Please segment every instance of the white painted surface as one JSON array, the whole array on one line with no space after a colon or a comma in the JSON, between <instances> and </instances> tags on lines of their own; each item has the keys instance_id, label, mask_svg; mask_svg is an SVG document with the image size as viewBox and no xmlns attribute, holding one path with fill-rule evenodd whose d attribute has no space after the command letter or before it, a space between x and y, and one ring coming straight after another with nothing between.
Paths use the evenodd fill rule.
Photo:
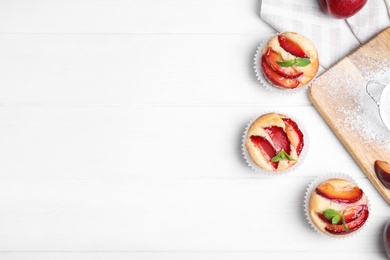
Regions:
<instances>
[{"instance_id":1,"label":"white painted surface","mask_svg":"<svg viewBox=\"0 0 390 260\"><path fill-rule=\"evenodd\" d=\"M386 259L381 240L382 230L390 215L390 208L377 192L310 103L306 91L290 96L282 96L263 89L257 82L252 69L252 58L259 42L275 32L258 17L259 2L252 0L196 1L158 0L136 1L113 0L45 1L0 1L0 259L283 259L327 259L331 257L347 259ZM357 236L344 240L325 239L309 228L303 213L303 198L306 187L315 177L332 171L341 171L352 175L370 198L373 211L365 229ZM299 171L288 176L274 177L254 173L245 164L240 151L241 135L247 122L263 112L278 111L293 115L303 122L310 135L308 156Z\"/></svg>"}]
</instances>

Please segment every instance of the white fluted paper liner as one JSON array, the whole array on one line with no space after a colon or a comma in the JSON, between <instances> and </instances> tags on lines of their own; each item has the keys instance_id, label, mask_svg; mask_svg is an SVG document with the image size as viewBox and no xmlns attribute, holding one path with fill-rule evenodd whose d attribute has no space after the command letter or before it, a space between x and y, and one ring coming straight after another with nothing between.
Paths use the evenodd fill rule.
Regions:
<instances>
[{"instance_id":1,"label":"white fluted paper liner","mask_svg":"<svg viewBox=\"0 0 390 260\"><path fill-rule=\"evenodd\" d=\"M258 117L251 120L246 126L242 136L242 144L241 144L243 156L247 164L250 168L256 172L272 175L279 176L285 175L289 173L297 171L303 163L307 154L309 147L309 136L307 131L304 125L298 120L294 117L286 113L279 111L268 111L270 112L265 112L258 116L270 113L282 114L292 119L296 123L303 134L304 138L304 145L300 155L299 156L298 161L294 165L289 168L282 171L269 171L264 169L259 166L253 161L246 148L245 144L247 133L249 129L252 124Z\"/></svg>"},{"instance_id":2,"label":"white fluted paper liner","mask_svg":"<svg viewBox=\"0 0 390 260\"><path fill-rule=\"evenodd\" d=\"M312 83L319 73L319 71L318 70L316 75L311 81L304 85L297 88L292 89L280 88L273 85L266 79L264 75L261 67L261 63L262 51L268 42L269 39L278 34L274 34L265 40L261 41L261 42L257 48L254 58L254 68L256 76L256 77L262 86L266 88L268 90L281 95L290 95L298 93L308 89L308 88Z\"/></svg>"},{"instance_id":3,"label":"white fluted paper liner","mask_svg":"<svg viewBox=\"0 0 390 260\"><path fill-rule=\"evenodd\" d=\"M314 191L319 184L327 180L337 178L346 180L354 184L359 186L355 180L351 176L341 172L332 172L334 173L329 173L318 177L310 183L306 191L304 201L304 205L305 215L309 225L318 233L324 237L331 239L342 239L349 238L355 236L363 230L366 226L370 218L371 214L371 206L367 195L365 192L364 195L366 196L369 213L368 217L365 223L357 230L352 232L345 235L337 235L327 234L323 232L315 225L310 216L309 209L309 205L311 196Z\"/></svg>"}]
</instances>

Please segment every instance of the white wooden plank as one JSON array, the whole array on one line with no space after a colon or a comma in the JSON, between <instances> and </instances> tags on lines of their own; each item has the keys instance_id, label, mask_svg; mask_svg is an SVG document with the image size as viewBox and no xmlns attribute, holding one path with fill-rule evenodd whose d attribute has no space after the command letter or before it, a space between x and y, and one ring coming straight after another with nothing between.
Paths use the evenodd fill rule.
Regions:
<instances>
[{"instance_id":1,"label":"white wooden plank","mask_svg":"<svg viewBox=\"0 0 390 260\"><path fill-rule=\"evenodd\" d=\"M26 178L39 179L52 178L56 179L123 178L147 179L220 178L240 178L265 177L255 173L246 165L241 153L241 137L247 123L261 114L272 111L287 113L301 121L307 130L307 145L309 152L296 175L303 176L313 175L313 171L327 172L337 170L347 171L357 175L362 175L361 171L313 107L287 107L286 109L245 106L220 107L208 106L193 107L159 106L123 106L73 105L75 106L0 106L0 157L2 161L0 169L2 179L22 179Z\"/></svg>"},{"instance_id":2,"label":"white wooden plank","mask_svg":"<svg viewBox=\"0 0 390 260\"><path fill-rule=\"evenodd\" d=\"M298 182L292 177L263 180L141 180L137 181L119 180L92 180L78 181L26 180L4 181L0 182L0 204L2 215L0 239L0 251L7 251L137 251L145 252L162 251L180 251L184 252L203 251L250 251L271 253L283 249L284 252L307 252L309 244L311 252L324 252L331 248L333 253L351 252L370 253L382 250L378 244L381 233L390 213L390 209L378 200L373 201L373 207L381 206L381 210L373 210L369 221L360 235L344 240L326 239L312 230L306 222L303 211L303 198L305 189L311 178L300 178ZM367 180L360 179L361 186L366 189ZM369 196L373 189L367 188Z\"/></svg>"},{"instance_id":3,"label":"white wooden plank","mask_svg":"<svg viewBox=\"0 0 390 260\"><path fill-rule=\"evenodd\" d=\"M204 0L191 0L187 1L173 0L158 1L148 0L144 1L110 0L72 0L68 1L54 0L49 1L41 0L28 1L20 0L1 0L0 5L0 33L142 33L245 33L274 32L267 24L263 23L259 15L259 1L251 0L216 0L212 1Z\"/></svg>"},{"instance_id":4,"label":"white wooden plank","mask_svg":"<svg viewBox=\"0 0 390 260\"><path fill-rule=\"evenodd\" d=\"M43 252L35 253L30 252L26 253L4 253L0 254L1 258L5 260L19 260L30 259L50 260L54 259L59 260L72 260L76 259L95 260L101 260L105 259L114 260L126 260L130 259L143 260L196 260L200 259L207 260L238 260L279 259L298 258L302 260L312 260L315 253L315 259L322 260L326 260L335 258L350 259L388 259L384 251L380 250L371 252L358 252L354 251L350 252L338 252L336 253L331 250L313 252L289 251L279 251L281 250L273 252L236 252L232 251L224 252L143 252L113 252L101 253L103 252L93 253L89 252L85 253L81 252L77 253L72 252L64 253L41 253Z\"/></svg>"},{"instance_id":5,"label":"white wooden plank","mask_svg":"<svg viewBox=\"0 0 390 260\"><path fill-rule=\"evenodd\" d=\"M253 57L257 46L264 36L260 35L250 35L246 37L238 35L72 35L0 35L0 70L4 73L0 74L0 104L136 104L145 105L149 104L178 105L260 105L310 105L306 91L291 95L281 95L267 90L257 81L253 68Z\"/></svg>"}]
</instances>

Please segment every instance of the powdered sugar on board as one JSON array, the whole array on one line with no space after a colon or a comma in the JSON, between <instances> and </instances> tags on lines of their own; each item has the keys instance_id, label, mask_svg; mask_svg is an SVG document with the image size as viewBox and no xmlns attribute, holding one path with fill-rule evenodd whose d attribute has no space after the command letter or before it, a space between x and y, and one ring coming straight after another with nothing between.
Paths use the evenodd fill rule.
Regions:
<instances>
[{"instance_id":1,"label":"powdered sugar on board","mask_svg":"<svg viewBox=\"0 0 390 260\"><path fill-rule=\"evenodd\" d=\"M382 83L383 84L372 84L370 90L371 94L379 100L385 85L390 82L390 60L388 59L373 62L372 58L366 54L353 57L351 57L351 61L356 65L364 78L364 82L363 86L354 88L349 88L350 94L356 99L356 106L352 109L343 111L346 115L343 123L347 124L352 129L360 134L364 142L369 143L373 142L381 145L385 149L390 149L390 130L385 125L381 119L378 106L366 91L366 87L369 82L374 81ZM385 105L390 103L390 99L386 98Z\"/></svg>"},{"instance_id":2,"label":"powdered sugar on board","mask_svg":"<svg viewBox=\"0 0 390 260\"><path fill-rule=\"evenodd\" d=\"M382 121L379 112L379 107L366 91L366 85L371 81L376 81L385 84L390 83L390 59L384 59L380 61L373 61L369 55L358 55L354 57L351 55L350 60L354 66L349 66L351 70L356 70L356 73L350 71L343 73L337 70L332 70L328 71L328 78L332 79L331 83L328 82L326 89L330 98L337 99L340 94L340 88L343 87L343 95L350 101L342 106L336 107L338 126L337 131L341 132L346 131L351 131L359 135L363 143L368 144L374 143L378 146L385 150L390 150L390 131ZM384 86L374 83L370 89L374 96L379 98ZM389 111L390 101L390 95L387 103L384 101L385 111Z\"/></svg>"}]
</instances>

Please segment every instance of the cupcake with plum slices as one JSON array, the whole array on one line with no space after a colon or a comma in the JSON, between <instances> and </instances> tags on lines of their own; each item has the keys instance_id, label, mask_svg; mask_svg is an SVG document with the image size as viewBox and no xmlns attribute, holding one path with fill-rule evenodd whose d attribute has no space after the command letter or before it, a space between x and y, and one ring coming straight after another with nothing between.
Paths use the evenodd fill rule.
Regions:
<instances>
[{"instance_id":1,"label":"cupcake with plum slices","mask_svg":"<svg viewBox=\"0 0 390 260\"><path fill-rule=\"evenodd\" d=\"M260 66L255 70L261 70L266 80L272 85L281 89L295 89L303 86L311 81L317 73L319 66L318 53L313 43L305 37L299 34L291 32L286 32L273 36L261 51L261 57L257 56L255 62Z\"/></svg>"},{"instance_id":2,"label":"cupcake with plum slices","mask_svg":"<svg viewBox=\"0 0 390 260\"><path fill-rule=\"evenodd\" d=\"M244 156L250 166L256 170L259 166L261 170L264 170L270 172L282 172L295 165L298 161L304 146L304 135L294 120L285 115L276 113L269 113L260 116L249 126L244 134L243 143L245 145Z\"/></svg>"},{"instance_id":3,"label":"cupcake with plum slices","mask_svg":"<svg viewBox=\"0 0 390 260\"><path fill-rule=\"evenodd\" d=\"M312 223L318 230L327 235L334 237L343 237L351 235L357 231L366 223L369 213L368 201L363 191L357 185L350 181L345 179L336 177L325 180L318 184L307 197L307 206L306 213L310 218Z\"/></svg>"}]
</instances>

